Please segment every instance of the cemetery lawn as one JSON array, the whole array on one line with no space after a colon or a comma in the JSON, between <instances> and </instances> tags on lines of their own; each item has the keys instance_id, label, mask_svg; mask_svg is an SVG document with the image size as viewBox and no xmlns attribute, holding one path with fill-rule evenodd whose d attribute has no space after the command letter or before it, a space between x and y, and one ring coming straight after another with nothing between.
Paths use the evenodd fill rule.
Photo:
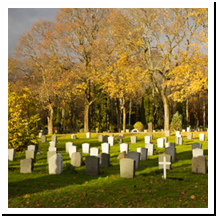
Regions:
<instances>
[{"instance_id":1,"label":"cemetery lawn","mask_svg":"<svg viewBox=\"0 0 216 216\"><path fill-rule=\"evenodd\" d=\"M135 177L132 179L120 178L120 171L119 160L116 159L120 152L119 144L115 141L118 134L114 134L115 140L114 146L110 146L110 162L112 166L108 168L100 168L100 175L96 176L89 176L85 174L85 166L70 169L66 169L66 164L70 162L69 154L65 152L65 143L71 141L78 147L78 151L82 153L82 143L90 143L92 147L97 147L101 149L101 144L98 140L95 133L91 133L91 138L87 139L84 133L77 133L78 139L71 139L71 134L61 135L57 135L57 144L58 152L62 154L63 158L63 172L59 175L49 175L47 161L47 152L51 136L47 136L47 143L39 143L39 150L42 154L36 156L36 161L33 172L28 174L20 174L20 160L25 159L25 153L16 153L15 161L8 161L8 208L208 208L208 174L196 174L192 173L192 149L191 144L195 142L201 143L206 157L208 167L208 132L205 132L205 141L199 141L199 133L193 133L194 140L187 140L187 133L181 133L184 141L182 145L176 145L176 161L172 163L172 170L167 170L167 180L162 179L163 171L158 169L158 155L163 154L165 149L157 149L157 138L165 137L165 133L161 132L153 133L153 142L156 150L153 156L148 156L148 161L140 161L140 166L135 172ZM144 147L144 137L149 133L125 133L123 143L129 143L129 151L137 151L137 147ZM137 135L137 143L131 145L130 140L131 135ZM175 142L175 133L168 137L168 142ZM89 154L83 154L83 161Z\"/></svg>"}]
</instances>

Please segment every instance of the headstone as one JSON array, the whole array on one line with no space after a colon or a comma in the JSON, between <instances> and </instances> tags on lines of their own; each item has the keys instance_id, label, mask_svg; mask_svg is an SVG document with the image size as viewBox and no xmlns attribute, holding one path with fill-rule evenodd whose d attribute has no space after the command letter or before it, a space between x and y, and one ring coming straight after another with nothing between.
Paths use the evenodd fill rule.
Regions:
<instances>
[{"instance_id":1,"label":"headstone","mask_svg":"<svg viewBox=\"0 0 216 216\"><path fill-rule=\"evenodd\" d=\"M148 136L150 136L150 140L153 140L153 134L149 134Z\"/></svg>"},{"instance_id":2,"label":"headstone","mask_svg":"<svg viewBox=\"0 0 216 216\"><path fill-rule=\"evenodd\" d=\"M121 130L121 133L123 133L123 130Z\"/></svg>"},{"instance_id":3,"label":"headstone","mask_svg":"<svg viewBox=\"0 0 216 216\"><path fill-rule=\"evenodd\" d=\"M15 149L11 148L13 149L8 149L8 160L11 161L15 161L15 157L16 149Z\"/></svg>"},{"instance_id":4,"label":"headstone","mask_svg":"<svg viewBox=\"0 0 216 216\"><path fill-rule=\"evenodd\" d=\"M109 136L108 138L108 142L110 145L111 146L115 145L114 144L114 136Z\"/></svg>"},{"instance_id":5,"label":"headstone","mask_svg":"<svg viewBox=\"0 0 216 216\"><path fill-rule=\"evenodd\" d=\"M137 129L133 129L131 132L133 133L137 132L141 132Z\"/></svg>"},{"instance_id":6,"label":"headstone","mask_svg":"<svg viewBox=\"0 0 216 216\"><path fill-rule=\"evenodd\" d=\"M75 167L81 167L82 165L82 153L78 152L73 152L71 155L71 165L73 165Z\"/></svg>"},{"instance_id":7,"label":"headstone","mask_svg":"<svg viewBox=\"0 0 216 216\"><path fill-rule=\"evenodd\" d=\"M153 122L148 123L148 132L152 132L153 128L152 123Z\"/></svg>"},{"instance_id":8,"label":"headstone","mask_svg":"<svg viewBox=\"0 0 216 216\"><path fill-rule=\"evenodd\" d=\"M57 147L57 142L53 141L50 141L49 144L50 147Z\"/></svg>"},{"instance_id":9,"label":"headstone","mask_svg":"<svg viewBox=\"0 0 216 216\"><path fill-rule=\"evenodd\" d=\"M103 142L103 135L101 134L98 135L98 140L99 142Z\"/></svg>"},{"instance_id":10,"label":"headstone","mask_svg":"<svg viewBox=\"0 0 216 216\"><path fill-rule=\"evenodd\" d=\"M131 139L131 143L136 143L137 141L137 137L135 136L131 136L130 139Z\"/></svg>"},{"instance_id":11,"label":"headstone","mask_svg":"<svg viewBox=\"0 0 216 216\"><path fill-rule=\"evenodd\" d=\"M204 156L204 149L196 148L197 149L192 149L192 157Z\"/></svg>"},{"instance_id":12,"label":"headstone","mask_svg":"<svg viewBox=\"0 0 216 216\"><path fill-rule=\"evenodd\" d=\"M77 136L74 134L72 134L71 137L71 139L77 139Z\"/></svg>"},{"instance_id":13,"label":"headstone","mask_svg":"<svg viewBox=\"0 0 216 216\"><path fill-rule=\"evenodd\" d=\"M185 129L182 129L182 132L185 132Z\"/></svg>"},{"instance_id":14,"label":"headstone","mask_svg":"<svg viewBox=\"0 0 216 216\"><path fill-rule=\"evenodd\" d=\"M43 135L41 131L39 134L39 138L41 138L42 134Z\"/></svg>"},{"instance_id":15,"label":"headstone","mask_svg":"<svg viewBox=\"0 0 216 216\"><path fill-rule=\"evenodd\" d=\"M163 138L159 138L158 140L157 138L157 147L160 148L164 148L164 139Z\"/></svg>"},{"instance_id":16,"label":"headstone","mask_svg":"<svg viewBox=\"0 0 216 216\"><path fill-rule=\"evenodd\" d=\"M52 141L56 143L54 144L57 144L57 137L55 133L52 137Z\"/></svg>"},{"instance_id":17,"label":"headstone","mask_svg":"<svg viewBox=\"0 0 216 216\"><path fill-rule=\"evenodd\" d=\"M86 143L82 144L82 153L90 153L90 144L89 143Z\"/></svg>"},{"instance_id":18,"label":"headstone","mask_svg":"<svg viewBox=\"0 0 216 216\"><path fill-rule=\"evenodd\" d=\"M95 148L90 148L90 156L99 156L100 150L99 148L93 147Z\"/></svg>"},{"instance_id":19,"label":"headstone","mask_svg":"<svg viewBox=\"0 0 216 216\"><path fill-rule=\"evenodd\" d=\"M55 151L48 151L47 154L47 164L49 164L49 158L58 153Z\"/></svg>"},{"instance_id":20,"label":"headstone","mask_svg":"<svg viewBox=\"0 0 216 216\"><path fill-rule=\"evenodd\" d=\"M126 151L121 152L118 156L117 159L127 158L127 156Z\"/></svg>"},{"instance_id":21,"label":"headstone","mask_svg":"<svg viewBox=\"0 0 216 216\"><path fill-rule=\"evenodd\" d=\"M100 159L100 167L107 168L110 166L110 155L106 153L102 153L99 155Z\"/></svg>"},{"instance_id":22,"label":"headstone","mask_svg":"<svg viewBox=\"0 0 216 216\"><path fill-rule=\"evenodd\" d=\"M25 151L26 160L27 159L32 158L34 163L36 162L36 151L30 150L29 150Z\"/></svg>"},{"instance_id":23,"label":"headstone","mask_svg":"<svg viewBox=\"0 0 216 216\"><path fill-rule=\"evenodd\" d=\"M159 163L162 162L164 161L164 155L166 158L166 162L171 162L172 162L172 158L171 155L165 154L161 154L163 155L159 155L158 158L159 169L164 169L164 167L163 163ZM171 168L171 163L170 164L166 164L166 169L170 170Z\"/></svg>"},{"instance_id":24,"label":"headstone","mask_svg":"<svg viewBox=\"0 0 216 216\"><path fill-rule=\"evenodd\" d=\"M28 147L28 150L30 150L36 151L36 146L34 145L28 145L27 149Z\"/></svg>"},{"instance_id":25,"label":"headstone","mask_svg":"<svg viewBox=\"0 0 216 216\"><path fill-rule=\"evenodd\" d=\"M206 157L204 156L199 156L197 157L193 157L192 160L192 171L193 173L206 174L207 172Z\"/></svg>"},{"instance_id":26,"label":"headstone","mask_svg":"<svg viewBox=\"0 0 216 216\"><path fill-rule=\"evenodd\" d=\"M144 133L147 133L147 131L148 130L144 129Z\"/></svg>"},{"instance_id":27,"label":"headstone","mask_svg":"<svg viewBox=\"0 0 216 216\"><path fill-rule=\"evenodd\" d=\"M86 175L99 175L99 164L100 158L96 156L86 156L85 161Z\"/></svg>"},{"instance_id":28,"label":"headstone","mask_svg":"<svg viewBox=\"0 0 216 216\"><path fill-rule=\"evenodd\" d=\"M168 139L167 137L162 137L163 140L164 138L164 143L167 143Z\"/></svg>"},{"instance_id":29,"label":"headstone","mask_svg":"<svg viewBox=\"0 0 216 216\"><path fill-rule=\"evenodd\" d=\"M174 147L169 147L165 148L165 154L171 155L171 158L172 162L175 161L176 155L176 148Z\"/></svg>"},{"instance_id":30,"label":"headstone","mask_svg":"<svg viewBox=\"0 0 216 216\"><path fill-rule=\"evenodd\" d=\"M147 160L148 150L147 148L141 147L139 148L137 148L137 152L141 153L140 154L140 160L143 161Z\"/></svg>"},{"instance_id":31,"label":"headstone","mask_svg":"<svg viewBox=\"0 0 216 216\"><path fill-rule=\"evenodd\" d=\"M149 136L145 136L145 143L147 143L147 144L151 142L151 137Z\"/></svg>"},{"instance_id":32,"label":"headstone","mask_svg":"<svg viewBox=\"0 0 216 216\"><path fill-rule=\"evenodd\" d=\"M199 133L199 139L200 141L204 141L205 139L205 134L201 133L200 135Z\"/></svg>"},{"instance_id":33,"label":"headstone","mask_svg":"<svg viewBox=\"0 0 216 216\"><path fill-rule=\"evenodd\" d=\"M165 143L165 148L171 147L175 148L175 143L169 142L167 143Z\"/></svg>"},{"instance_id":34,"label":"headstone","mask_svg":"<svg viewBox=\"0 0 216 216\"><path fill-rule=\"evenodd\" d=\"M180 131L176 131L176 136L180 135L181 134Z\"/></svg>"},{"instance_id":35,"label":"headstone","mask_svg":"<svg viewBox=\"0 0 216 216\"><path fill-rule=\"evenodd\" d=\"M41 142L43 143L47 141L46 137L47 136L43 135L41 137Z\"/></svg>"},{"instance_id":36,"label":"headstone","mask_svg":"<svg viewBox=\"0 0 216 216\"><path fill-rule=\"evenodd\" d=\"M120 152L126 151L126 154L128 154L129 150L129 144L125 143L121 144L120 145Z\"/></svg>"},{"instance_id":37,"label":"headstone","mask_svg":"<svg viewBox=\"0 0 216 216\"><path fill-rule=\"evenodd\" d=\"M124 142L123 141L123 138L120 136L117 137L117 142L120 143Z\"/></svg>"},{"instance_id":38,"label":"headstone","mask_svg":"<svg viewBox=\"0 0 216 216\"><path fill-rule=\"evenodd\" d=\"M86 138L90 138L91 135L90 132L87 132L86 134Z\"/></svg>"},{"instance_id":39,"label":"headstone","mask_svg":"<svg viewBox=\"0 0 216 216\"><path fill-rule=\"evenodd\" d=\"M48 151L53 151L57 152L57 148L55 147L49 147Z\"/></svg>"},{"instance_id":40,"label":"headstone","mask_svg":"<svg viewBox=\"0 0 216 216\"><path fill-rule=\"evenodd\" d=\"M170 136L170 130L165 130L165 136Z\"/></svg>"},{"instance_id":41,"label":"headstone","mask_svg":"<svg viewBox=\"0 0 216 216\"><path fill-rule=\"evenodd\" d=\"M103 138L103 142L108 143L108 138L109 136L108 135L104 135Z\"/></svg>"},{"instance_id":42,"label":"headstone","mask_svg":"<svg viewBox=\"0 0 216 216\"><path fill-rule=\"evenodd\" d=\"M145 144L145 148L149 149L148 150L148 155L151 156L153 155L154 151L154 144Z\"/></svg>"},{"instance_id":43,"label":"headstone","mask_svg":"<svg viewBox=\"0 0 216 216\"><path fill-rule=\"evenodd\" d=\"M192 149L198 148L202 148L202 144L198 143L193 143L192 145Z\"/></svg>"},{"instance_id":44,"label":"headstone","mask_svg":"<svg viewBox=\"0 0 216 216\"><path fill-rule=\"evenodd\" d=\"M63 171L63 159L61 154L59 153L57 153L55 154L49 158L49 166L48 164L49 170L49 174L61 174Z\"/></svg>"},{"instance_id":45,"label":"headstone","mask_svg":"<svg viewBox=\"0 0 216 216\"><path fill-rule=\"evenodd\" d=\"M135 161L135 169L138 169L139 167L139 165L141 153L134 151L132 151L128 153L128 158L134 159Z\"/></svg>"},{"instance_id":46,"label":"headstone","mask_svg":"<svg viewBox=\"0 0 216 216\"><path fill-rule=\"evenodd\" d=\"M124 158L120 160L120 177L127 178L134 178L135 176L135 160L130 158Z\"/></svg>"},{"instance_id":47,"label":"headstone","mask_svg":"<svg viewBox=\"0 0 216 216\"><path fill-rule=\"evenodd\" d=\"M69 147L68 152L69 152L69 156L71 159L71 155L75 152L78 152L78 147L73 145L74 146Z\"/></svg>"},{"instance_id":48,"label":"headstone","mask_svg":"<svg viewBox=\"0 0 216 216\"><path fill-rule=\"evenodd\" d=\"M193 139L193 133L191 132L189 133L187 133L187 139Z\"/></svg>"},{"instance_id":49,"label":"headstone","mask_svg":"<svg viewBox=\"0 0 216 216\"><path fill-rule=\"evenodd\" d=\"M156 132L154 129L153 132Z\"/></svg>"},{"instance_id":50,"label":"headstone","mask_svg":"<svg viewBox=\"0 0 216 216\"><path fill-rule=\"evenodd\" d=\"M68 142L64 144L66 145L65 146L66 152L69 152L69 148L74 145L73 144L72 142Z\"/></svg>"},{"instance_id":51,"label":"headstone","mask_svg":"<svg viewBox=\"0 0 216 216\"><path fill-rule=\"evenodd\" d=\"M159 165L163 165L163 167L164 173L163 178L166 179L166 167L167 165L171 165L171 162L170 162L166 160L166 156L163 156L163 162L159 162Z\"/></svg>"},{"instance_id":52,"label":"headstone","mask_svg":"<svg viewBox=\"0 0 216 216\"><path fill-rule=\"evenodd\" d=\"M110 152L110 144L108 143L102 143L101 145L102 153L104 153L109 154Z\"/></svg>"},{"instance_id":53,"label":"headstone","mask_svg":"<svg viewBox=\"0 0 216 216\"><path fill-rule=\"evenodd\" d=\"M114 134L109 134L109 137L114 137Z\"/></svg>"},{"instance_id":54,"label":"headstone","mask_svg":"<svg viewBox=\"0 0 216 216\"><path fill-rule=\"evenodd\" d=\"M129 129L126 129L126 133L129 133Z\"/></svg>"},{"instance_id":55,"label":"headstone","mask_svg":"<svg viewBox=\"0 0 216 216\"><path fill-rule=\"evenodd\" d=\"M178 144L182 145L183 143L183 138L181 137L176 136L176 144Z\"/></svg>"},{"instance_id":56,"label":"headstone","mask_svg":"<svg viewBox=\"0 0 216 216\"><path fill-rule=\"evenodd\" d=\"M190 132L190 127L187 127L187 132Z\"/></svg>"},{"instance_id":57,"label":"headstone","mask_svg":"<svg viewBox=\"0 0 216 216\"><path fill-rule=\"evenodd\" d=\"M29 173L33 172L34 164L33 159L31 158L27 158L29 159L20 160L20 173Z\"/></svg>"}]
</instances>

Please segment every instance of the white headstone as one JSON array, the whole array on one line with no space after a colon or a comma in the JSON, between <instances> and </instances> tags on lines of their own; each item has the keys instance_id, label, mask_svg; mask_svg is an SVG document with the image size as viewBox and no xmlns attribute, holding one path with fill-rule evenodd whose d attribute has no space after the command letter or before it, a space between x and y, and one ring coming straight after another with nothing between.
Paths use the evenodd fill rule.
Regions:
<instances>
[{"instance_id":1,"label":"white headstone","mask_svg":"<svg viewBox=\"0 0 216 216\"><path fill-rule=\"evenodd\" d=\"M120 152L126 151L126 154L128 154L129 150L129 144L125 143L121 143L123 144L120 144Z\"/></svg>"},{"instance_id":2,"label":"white headstone","mask_svg":"<svg viewBox=\"0 0 216 216\"><path fill-rule=\"evenodd\" d=\"M49 174L61 174L63 170L63 159L61 154L59 153L58 153L54 155L49 158Z\"/></svg>"},{"instance_id":3,"label":"white headstone","mask_svg":"<svg viewBox=\"0 0 216 216\"><path fill-rule=\"evenodd\" d=\"M90 148L90 156L98 156L99 158L100 150L100 149L95 147L94 148Z\"/></svg>"},{"instance_id":4,"label":"white headstone","mask_svg":"<svg viewBox=\"0 0 216 216\"><path fill-rule=\"evenodd\" d=\"M166 165L170 165L172 163L170 162L166 162L166 158L164 155L164 161L163 162L159 162L160 165L161 163L164 167L164 173L163 178L166 179Z\"/></svg>"},{"instance_id":5,"label":"white headstone","mask_svg":"<svg viewBox=\"0 0 216 216\"><path fill-rule=\"evenodd\" d=\"M151 142L151 137L149 136L145 136L145 143L147 144Z\"/></svg>"},{"instance_id":6,"label":"white headstone","mask_svg":"<svg viewBox=\"0 0 216 216\"><path fill-rule=\"evenodd\" d=\"M180 135L180 131L176 131L176 136Z\"/></svg>"},{"instance_id":7,"label":"white headstone","mask_svg":"<svg viewBox=\"0 0 216 216\"><path fill-rule=\"evenodd\" d=\"M55 147L49 147L48 151L53 151L57 152L57 148Z\"/></svg>"},{"instance_id":8,"label":"white headstone","mask_svg":"<svg viewBox=\"0 0 216 216\"><path fill-rule=\"evenodd\" d=\"M185 129L182 129L182 132L185 132Z\"/></svg>"},{"instance_id":9,"label":"white headstone","mask_svg":"<svg viewBox=\"0 0 216 216\"><path fill-rule=\"evenodd\" d=\"M78 152L78 147L76 146L70 146L68 150L70 159L71 158L72 153L77 152Z\"/></svg>"},{"instance_id":10,"label":"white headstone","mask_svg":"<svg viewBox=\"0 0 216 216\"><path fill-rule=\"evenodd\" d=\"M90 132L87 132L86 134L86 138L90 138L90 134L91 136Z\"/></svg>"},{"instance_id":11,"label":"white headstone","mask_svg":"<svg viewBox=\"0 0 216 216\"><path fill-rule=\"evenodd\" d=\"M199 133L199 139L200 141L204 141L205 139L205 134L201 133L200 135Z\"/></svg>"},{"instance_id":12,"label":"white headstone","mask_svg":"<svg viewBox=\"0 0 216 216\"><path fill-rule=\"evenodd\" d=\"M68 142L64 144L66 145L65 146L66 152L69 152L69 147L70 147L74 144L72 142Z\"/></svg>"},{"instance_id":13,"label":"white headstone","mask_svg":"<svg viewBox=\"0 0 216 216\"><path fill-rule=\"evenodd\" d=\"M170 136L170 130L165 130L165 136Z\"/></svg>"},{"instance_id":14,"label":"white headstone","mask_svg":"<svg viewBox=\"0 0 216 216\"><path fill-rule=\"evenodd\" d=\"M196 148L197 149L192 149L192 157L204 156L204 149Z\"/></svg>"},{"instance_id":15,"label":"white headstone","mask_svg":"<svg viewBox=\"0 0 216 216\"><path fill-rule=\"evenodd\" d=\"M56 142L54 141L50 141L49 144L50 147L56 147Z\"/></svg>"},{"instance_id":16,"label":"white headstone","mask_svg":"<svg viewBox=\"0 0 216 216\"><path fill-rule=\"evenodd\" d=\"M8 149L8 160L10 161L14 161L15 159L15 155L16 149Z\"/></svg>"},{"instance_id":17,"label":"white headstone","mask_svg":"<svg viewBox=\"0 0 216 216\"><path fill-rule=\"evenodd\" d=\"M29 145L28 148L28 150L31 150L36 151L36 146L34 145Z\"/></svg>"},{"instance_id":18,"label":"white headstone","mask_svg":"<svg viewBox=\"0 0 216 216\"><path fill-rule=\"evenodd\" d=\"M154 151L154 144L148 143L150 144L145 144L145 148L149 149L148 150L148 155L151 156L153 155Z\"/></svg>"},{"instance_id":19,"label":"white headstone","mask_svg":"<svg viewBox=\"0 0 216 216\"><path fill-rule=\"evenodd\" d=\"M90 144L89 143L86 143L82 144L82 153L90 153Z\"/></svg>"},{"instance_id":20,"label":"white headstone","mask_svg":"<svg viewBox=\"0 0 216 216\"><path fill-rule=\"evenodd\" d=\"M102 153L105 153L110 154L110 144L108 143L102 143L101 145Z\"/></svg>"},{"instance_id":21,"label":"white headstone","mask_svg":"<svg viewBox=\"0 0 216 216\"><path fill-rule=\"evenodd\" d=\"M147 133L147 130L145 128L144 133Z\"/></svg>"},{"instance_id":22,"label":"white headstone","mask_svg":"<svg viewBox=\"0 0 216 216\"><path fill-rule=\"evenodd\" d=\"M190 127L187 127L187 132L190 132Z\"/></svg>"},{"instance_id":23,"label":"white headstone","mask_svg":"<svg viewBox=\"0 0 216 216\"><path fill-rule=\"evenodd\" d=\"M72 134L71 137L71 139L76 139L77 138L75 134Z\"/></svg>"},{"instance_id":24,"label":"white headstone","mask_svg":"<svg viewBox=\"0 0 216 216\"><path fill-rule=\"evenodd\" d=\"M164 148L164 139L163 138L159 138L158 140L157 138L157 147L160 148Z\"/></svg>"},{"instance_id":25,"label":"white headstone","mask_svg":"<svg viewBox=\"0 0 216 216\"><path fill-rule=\"evenodd\" d=\"M41 138L42 134L42 132L39 133L39 138Z\"/></svg>"},{"instance_id":26,"label":"white headstone","mask_svg":"<svg viewBox=\"0 0 216 216\"><path fill-rule=\"evenodd\" d=\"M108 138L108 142L110 145L111 146L115 145L114 144L114 135L113 137L111 136L109 137Z\"/></svg>"}]
</instances>

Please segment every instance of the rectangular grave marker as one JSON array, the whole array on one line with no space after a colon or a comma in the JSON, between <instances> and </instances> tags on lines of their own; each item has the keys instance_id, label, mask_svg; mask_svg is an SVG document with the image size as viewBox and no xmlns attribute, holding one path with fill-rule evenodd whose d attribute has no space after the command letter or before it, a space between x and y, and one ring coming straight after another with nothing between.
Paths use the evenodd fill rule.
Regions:
<instances>
[{"instance_id":1,"label":"rectangular grave marker","mask_svg":"<svg viewBox=\"0 0 216 216\"><path fill-rule=\"evenodd\" d=\"M85 161L86 175L99 175L99 164L100 158L96 156L86 156Z\"/></svg>"},{"instance_id":2,"label":"rectangular grave marker","mask_svg":"<svg viewBox=\"0 0 216 216\"><path fill-rule=\"evenodd\" d=\"M120 159L120 177L127 178L134 178L135 176L135 160L130 158L124 158Z\"/></svg>"},{"instance_id":3,"label":"rectangular grave marker","mask_svg":"<svg viewBox=\"0 0 216 216\"><path fill-rule=\"evenodd\" d=\"M165 155L163 158L163 162L159 162L159 164L163 165L163 167L164 173L163 178L166 179L166 165L170 165L171 163L172 162L167 162L166 159Z\"/></svg>"}]
</instances>

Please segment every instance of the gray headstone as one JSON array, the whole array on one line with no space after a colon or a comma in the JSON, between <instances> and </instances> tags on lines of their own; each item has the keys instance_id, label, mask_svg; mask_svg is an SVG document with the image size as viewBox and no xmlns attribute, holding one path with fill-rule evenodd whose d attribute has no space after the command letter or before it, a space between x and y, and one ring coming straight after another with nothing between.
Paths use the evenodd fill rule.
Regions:
<instances>
[{"instance_id":1,"label":"gray headstone","mask_svg":"<svg viewBox=\"0 0 216 216\"><path fill-rule=\"evenodd\" d=\"M137 137L135 136L131 136L130 139L131 139L131 143L136 143L137 141Z\"/></svg>"},{"instance_id":2,"label":"gray headstone","mask_svg":"<svg viewBox=\"0 0 216 216\"><path fill-rule=\"evenodd\" d=\"M32 158L34 163L36 162L36 151L30 150L29 150L25 151L26 160L27 159Z\"/></svg>"},{"instance_id":3,"label":"gray headstone","mask_svg":"<svg viewBox=\"0 0 216 216\"><path fill-rule=\"evenodd\" d=\"M121 143L123 144L120 144L120 152L126 151L126 154L128 154L129 150L129 144L125 143Z\"/></svg>"},{"instance_id":4,"label":"gray headstone","mask_svg":"<svg viewBox=\"0 0 216 216\"><path fill-rule=\"evenodd\" d=\"M176 155L176 148L174 147L169 147L165 148L165 154L171 155L171 158L172 162L175 161Z\"/></svg>"},{"instance_id":5,"label":"gray headstone","mask_svg":"<svg viewBox=\"0 0 216 216\"><path fill-rule=\"evenodd\" d=\"M104 153L109 154L110 152L110 144L108 143L102 143L101 145L102 153Z\"/></svg>"},{"instance_id":6,"label":"gray headstone","mask_svg":"<svg viewBox=\"0 0 216 216\"><path fill-rule=\"evenodd\" d=\"M145 144L145 148L149 149L148 150L148 155L151 156L153 155L154 151L154 144Z\"/></svg>"},{"instance_id":7,"label":"gray headstone","mask_svg":"<svg viewBox=\"0 0 216 216\"><path fill-rule=\"evenodd\" d=\"M171 155L165 154L161 154L163 155L159 155L158 158L159 169L164 169L164 165L163 164L159 164L159 162L163 162L164 160L164 155L166 158L166 162L171 162L172 163L171 159L172 161L171 157L172 159ZM169 165L168 163L166 166L166 169L170 170L171 168L171 164Z\"/></svg>"},{"instance_id":8,"label":"gray headstone","mask_svg":"<svg viewBox=\"0 0 216 216\"><path fill-rule=\"evenodd\" d=\"M148 150L147 148L141 147L139 148L137 148L137 152L141 153L140 154L140 160L143 161L147 160Z\"/></svg>"},{"instance_id":9,"label":"gray headstone","mask_svg":"<svg viewBox=\"0 0 216 216\"><path fill-rule=\"evenodd\" d=\"M15 157L16 149L8 149L8 160L10 161L14 161L15 159Z\"/></svg>"},{"instance_id":10,"label":"gray headstone","mask_svg":"<svg viewBox=\"0 0 216 216\"><path fill-rule=\"evenodd\" d=\"M192 149L192 157L204 156L204 149L196 148L194 149Z\"/></svg>"},{"instance_id":11,"label":"gray headstone","mask_svg":"<svg viewBox=\"0 0 216 216\"><path fill-rule=\"evenodd\" d=\"M135 160L130 158L122 158L124 159L120 159L120 177L127 178L134 178L135 176Z\"/></svg>"},{"instance_id":12,"label":"gray headstone","mask_svg":"<svg viewBox=\"0 0 216 216\"><path fill-rule=\"evenodd\" d=\"M33 160L32 158L27 158L29 159L20 160L20 173L29 173L33 172L34 165Z\"/></svg>"},{"instance_id":13,"label":"gray headstone","mask_svg":"<svg viewBox=\"0 0 216 216\"><path fill-rule=\"evenodd\" d=\"M76 167L81 167L82 165L82 154L79 152L73 152L71 155L71 164Z\"/></svg>"},{"instance_id":14,"label":"gray headstone","mask_svg":"<svg viewBox=\"0 0 216 216\"><path fill-rule=\"evenodd\" d=\"M48 164L49 170L49 174L61 174L63 171L63 159L61 154L59 153L57 153L55 154L49 158L49 166Z\"/></svg>"},{"instance_id":15,"label":"gray headstone","mask_svg":"<svg viewBox=\"0 0 216 216\"><path fill-rule=\"evenodd\" d=\"M90 144L89 143L86 143L82 144L82 153L90 153Z\"/></svg>"},{"instance_id":16,"label":"gray headstone","mask_svg":"<svg viewBox=\"0 0 216 216\"><path fill-rule=\"evenodd\" d=\"M202 144L198 143L193 143L192 145L192 149L201 148L202 148Z\"/></svg>"},{"instance_id":17,"label":"gray headstone","mask_svg":"<svg viewBox=\"0 0 216 216\"><path fill-rule=\"evenodd\" d=\"M148 123L148 132L151 132L149 133L153 132L153 129L152 122Z\"/></svg>"},{"instance_id":18,"label":"gray headstone","mask_svg":"<svg viewBox=\"0 0 216 216\"><path fill-rule=\"evenodd\" d=\"M189 133L187 133L187 139L193 139L193 133L191 132Z\"/></svg>"},{"instance_id":19,"label":"gray headstone","mask_svg":"<svg viewBox=\"0 0 216 216\"><path fill-rule=\"evenodd\" d=\"M98 140L99 142L103 142L103 135L102 134L98 134Z\"/></svg>"},{"instance_id":20,"label":"gray headstone","mask_svg":"<svg viewBox=\"0 0 216 216\"><path fill-rule=\"evenodd\" d=\"M48 151L47 154L47 164L49 164L49 158L54 155L58 153L55 151Z\"/></svg>"},{"instance_id":21,"label":"gray headstone","mask_svg":"<svg viewBox=\"0 0 216 216\"><path fill-rule=\"evenodd\" d=\"M108 136L108 142L110 145L111 146L115 145L114 144L114 136L110 136L109 138Z\"/></svg>"},{"instance_id":22,"label":"gray headstone","mask_svg":"<svg viewBox=\"0 0 216 216\"><path fill-rule=\"evenodd\" d=\"M102 153L99 155L100 159L100 167L107 168L110 166L110 155L106 153Z\"/></svg>"},{"instance_id":23,"label":"gray headstone","mask_svg":"<svg viewBox=\"0 0 216 216\"><path fill-rule=\"evenodd\" d=\"M139 167L139 165L141 153L134 151L132 151L128 153L128 158L134 159L135 161L135 169L138 169Z\"/></svg>"},{"instance_id":24,"label":"gray headstone","mask_svg":"<svg viewBox=\"0 0 216 216\"><path fill-rule=\"evenodd\" d=\"M127 156L126 151L121 152L118 156L117 159L119 159L119 160L123 158L127 158Z\"/></svg>"},{"instance_id":25,"label":"gray headstone","mask_svg":"<svg viewBox=\"0 0 216 216\"><path fill-rule=\"evenodd\" d=\"M123 138L120 136L117 137L117 142L120 143L124 142L123 141Z\"/></svg>"},{"instance_id":26,"label":"gray headstone","mask_svg":"<svg viewBox=\"0 0 216 216\"><path fill-rule=\"evenodd\" d=\"M90 156L99 156L100 150L99 148L93 147L95 148L90 148Z\"/></svg>"},{"instance_id":27,"label":"gray headstone","mask_svg":"<svg viewBox=\"0 0 216 216\"><path fill-rule=\"evenodd\" d=\"M47 141L47 139L45 135L42 135L41 138L41 142L43 143Z\"/></svg>"},{"instance_id":28,"label":"gray headstone","mask_svg":"<svg viewBox=\"0 0 216 216\"><path fill-rule=\"evenodd\" d=\"M100 158L96 156L86 156L85 161L86 175L99 175L99 164Z\"/></svg>"},{"instance_id":29,"label":"gray headstone","mask_svg":"<svg viewBox=\"0 0 216 216\"><path fill-rule=\"evenodd\" d=\"M166 148L171 147L175 148L175 143L169 142L164 144L166 145L165 146Z\"/></svg>"},{"instance_id":30,"label":"gray headstone","mask_svg":"<svg viewBox=\"0 0 216 216\"><path fill-rule=\"evenodd\" d=\"M192 160L192 172L195 173L206 174L207 172L206 157L204 156L199 156L197 157L193 157Z\"/></svg>"},{"instance_id":31,"label":"gray headstone","mask_svg":"<svg viewBox=\"0 0 216 216\"><path fill-rule=\"evenodd\" d=\"M72 142L68 142L64 144L66 145L65 146L66 152L69 152L69 148L74 145L73 144Z\"/></svg>"},{"instance_id":32,"label":"gray headstone","mask_svg":"<svg viewBox=\"0 0 216 216\"><path fill-rule=\"evenodd\" d=\"M104 135L103 137L103 141L104 143L108 143L108 138L109 136L108 135Z\"/></svg>"},{"instance_id":33,"label":"gray headstone","mask_svg":"<svg viewBox=\"0 0 216 216\"><path fill-rule=\"evenodd\" d=\"M69 151L68 149L69 153L69 157L71 158L71 156L74 152L78 152L78 147L73 145L74 146L69 147Z\"/></svg>"}]
</instances>

